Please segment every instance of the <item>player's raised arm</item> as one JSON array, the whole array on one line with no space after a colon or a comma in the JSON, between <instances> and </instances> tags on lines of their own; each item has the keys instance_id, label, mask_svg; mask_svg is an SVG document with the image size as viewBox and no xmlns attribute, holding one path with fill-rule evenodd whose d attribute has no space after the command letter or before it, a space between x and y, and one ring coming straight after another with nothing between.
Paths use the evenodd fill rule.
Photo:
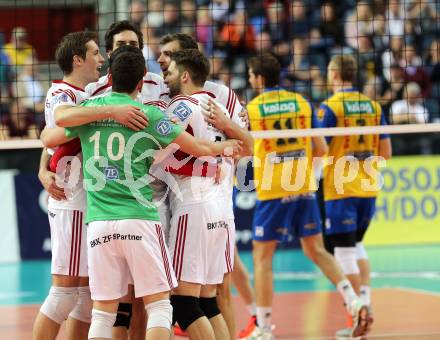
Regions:
<instances>
[{"instance_id":1,"label":"player's raised arm","mask_svg":"<svg viewBox=\"0 0 440 340\"><path fill-rule=\"evenodd\" d=\"M196 138L184 131L180 134L179 134L173 142L179 145L182 151L197 157L204 156L214 156L226 154L226 155L231 156L236 155L241 153L243 144L241 141L232 139L222 142L212 142L205 139L200 138Z\"/></svg>"},{"instance_id":2,"label":"player's raised arm","mask_svg":"<svg viewBox=\"0 0 440 340\"><path fill-rule=\"evenodd\" d=\"M253 153L253 139L250 133L246 130L242 128L225 115L221 108L214 101L210 99L206 106L202 104L202 111L205 116L205 120L212 125L218 129L224 132L227 137L235 139L242 141L243 145L243 149L240 155L243 156L251 156Z\"/></svg>"},{"instance_id":3,"label":"player's raised arm","mask_svg":"<svg viewBox=\"0 0 440 340\"><path fill-rule=\"evenodd\" d=\"M384 139L380 139L379 146L379 155L387 160L391 158L392 156L392 147L391 140L390 138L386 138Z\"/></svg>"},{"instance_id":4,"label":"player's raised arm","mask_svg":"<svg viewBox=\"0 0 440 340\"><path fill-rule=\"evenodd\" d=\"M65 129L63 127L59 127L51 128L45 127L42 132L40 136L40 138L43 144L46 148L53 148L62 144L66 143L72 139L74 138L72 137L67 137L65 133Z\"/></svg>"},{"instance_id":5,"label":"player's raised arm","mask_svg":"<svg viewBox=\"0 0 440 340\"><path fill-rule=\"evenodd\" d=\"M47 147L44 147L42 153L40 160L40 163L38 177L41 183L50 196L56 200L65 200L66 196L63 189L56 185L55 177L55 173L48 170L50 159L50 157L47 151Z\"/></svg>"},{"instance_id":6,"label":"player's raised arm","mask_svg":"<svg viewBox=\"0 0 440 340\"><path fill-rule=\"evenodd\" d=\"M67 127L77 126L100 120L111 119L116 121L126 126L135 131L139 131L148 126L148 119L144 114L139 107L133 105L113 106L91 107L68 106L64 105L65 106L59 106L55 111L55 121L58 126Z\"/></svg>"}]
</instances>

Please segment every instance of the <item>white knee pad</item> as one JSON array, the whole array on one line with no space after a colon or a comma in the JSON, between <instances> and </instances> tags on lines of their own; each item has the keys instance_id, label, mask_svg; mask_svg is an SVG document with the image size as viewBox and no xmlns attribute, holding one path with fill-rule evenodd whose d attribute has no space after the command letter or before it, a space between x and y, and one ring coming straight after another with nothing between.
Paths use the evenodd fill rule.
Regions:
<instances>
[{"instance_id":1,"label":"white knee pad","mask_svg":"<svg viewBox=\"0 0 440 340\"><path fill-rule=\"evenodd\" d=\"M357 260L356 247L334 247L334 254L335 258L341 267L342 270L345 275L356 274L360 274L359 268L357 264Z\"/></svg>"},{"instance_id":2,"label":"white knee pad","mask_svg":"<svg viewBox=\"0 0 440 340\"><path fill-rule=\"evenodd\" d=\"M90 326L88 335L88 339L104 338L105 339L112 339L112 329L116 319L117 313L109 313L95 309L92 309L92 321Z\"/></svg>"},{"instance_id":3,"label":"white knee pad","mask_svg":"<svg viewBox=\"0 0 440 340\"><path fill-rule=\"evenodd\" d=\"M93 305L91 298L90 288L87 286L85 287L78 287L78 299L76 305L72 311L68 316L85 323L91 323L91 313Z\"/></svg>"},{"instance_id":4,"label":"white knee pad","mask_svg":"<svg viewBox=\"0 0 440 340\"><path fill-rule=\"evenodd\" d=\"M172 321L172 307L170 302L167 298L166 300L160 300L149 304L145 306L146 311L148 316L147 329L154 328L163 328L170 329Z\"/></svg>"},{"instance_id":5,"label":"white knee pad","mask_svg":"<svg viewBox=\"0 0 440 340\"><path fill-rule=\"evenodd\" d=\"M362 242L358 242L357 244L356 242L356 252L357 260L367 260L368 258L368 256L364 246Z\"/></svg>"},{"instance_id":6,"label":"white knee pad","mask_svg":"<svg viewBox=\"0 0 440 340\"><path fill-rule=\"evenodd\" d=\"M77 303L78 295L78 287L56 287L52 286L47 297L44 302L40 309L41 313L45 315L52 320L59 324L60 324L68 318L69 314L73 309Z\"/></svg>"}]
</instances>

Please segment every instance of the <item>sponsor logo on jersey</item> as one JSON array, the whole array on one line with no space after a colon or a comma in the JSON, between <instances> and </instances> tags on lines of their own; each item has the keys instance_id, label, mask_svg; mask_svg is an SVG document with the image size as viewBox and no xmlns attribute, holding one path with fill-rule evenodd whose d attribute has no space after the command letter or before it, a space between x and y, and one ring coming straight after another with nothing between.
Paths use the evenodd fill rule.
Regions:
<instances>
[{"instance_id":1,"label":"sponsor logo on jersey","mask_svg":"<svg viewBox=\"0 0 440 340\"><path fill-rule=\"evenodd\" d=\"M255 229L255 236L258 237L263 237L264 235L264 227L262 226L256 226Z\"/></svg>"},{"instance_id":2,"label":"sponsor logo on jersey","mask_svg":"<svg viewBox=\"0 0 440 340\"><path fill-rule=\"evenodd\" d=\"M176 116L182 121L189 117L192 112L192 110L184 103L182 102L174 109L173 114L174 115Z\"/></svg>"},{"instance_id":3,"label":"sponsor logo on jersey","mask_svg":"<svg viewBox=\"0 0 440 340\"><path fill-rule=\"evenodd\" d=\"M112 166L107 166L109 167L104 167L104 171L105 177L107 180L114 180L119 179L119 174L118 170L114 167Z\"/></svg>"},{"instance_id":4,"label":"sponsor logo on jersey","mask_svg":"<svg viewBox=\"0 0 440 340\"><path fill-rule=\"evenodd\" d=\"M371 101L346 101L342 104L344 104L344 112L346 115L363 114L374 114L374 109L372 104Z\"/></svg>"},{"instance_id":5,"label":"sponsor logo on jersey","mask_svg":"<svg viewBox=\"0 0 440 340\"><path fill-rule=\"evenodd\" d=\"M160 135L165 136L171 133L172 127L170 121L164 119L160 121L159 121L156 126L156 130Z\"/></svg>"},{"instance_id":6,"label":"sponsor logo on jersey","mask_svg":"<svg viewBox=\"0 0 440 340\"><path fill-rule=\"evenodd\" d=\"M69 97L66 93L62 93L59 95L54 97L53 100L53 104L64 103L68 103L69 101Z\"/></svg>"},{"instance_id":7,"label":"sponsor logo on jersey","mask_svg":"<svg viewBox=\"0 0 440 340\"><path fill-rule=\"evenodd\" d=\"M267 103L261 104L259 105L259 109L262 116L276 115L290 113L294 113L299 111L299 106L297 101L295 100L289 100L287 101L283 101L271 103Z\"/></svg>"}]
</instances>

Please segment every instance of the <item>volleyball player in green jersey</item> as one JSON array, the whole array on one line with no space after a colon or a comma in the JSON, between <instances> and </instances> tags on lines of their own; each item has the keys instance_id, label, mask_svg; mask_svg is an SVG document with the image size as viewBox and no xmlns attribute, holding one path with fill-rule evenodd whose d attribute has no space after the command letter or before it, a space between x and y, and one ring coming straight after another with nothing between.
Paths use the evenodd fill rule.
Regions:
<instances>
[{"instance_id":1,"label":"volleyball player in green jersey","mask_svg":"<svg viewBox=\"0 0 440 340\"><path fill-rule=\"evenodd\" d=\"M235 153L241 149L239 142L234 140L218 143L211 142L195 138L167 119L158 109L141 105L133 100L142 85L142 78L145 72L144 60L140 50L130 46L125 46L118 49L112 56L110 63L113 91L110 95L98 97L83 103L84 106L99 106L113 104L124 104L137 105L149 118L149 126L142 131L137 133L112 120L102 120L66 130L67 137L79 136L81 140L87 197L88 249L91 292L94 303L89 339L111 339L111 332L116 316L119 299L126 294L129 281L134 283L136 297L143 297L148 318L147 331L147 339L169 339L172 309L168 298L170 289L177 285L165 244L156 207L151 202L152 191L148 184L148 172L153 160L143 157L172 143L176 144L185 152L198 156L212 156L222 153L225 148L231 147Z\"/></svg>"}]
</instances>

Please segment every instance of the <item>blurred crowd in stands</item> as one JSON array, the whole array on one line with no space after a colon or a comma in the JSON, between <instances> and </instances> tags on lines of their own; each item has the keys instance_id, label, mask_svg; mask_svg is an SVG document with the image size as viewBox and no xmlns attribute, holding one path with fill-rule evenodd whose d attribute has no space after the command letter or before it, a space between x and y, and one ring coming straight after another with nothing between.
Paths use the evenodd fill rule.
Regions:
<instances>
[{"instance_id":1,"label":"blurred crowd in stands","mask_svg":"<svg viewBox=\"0 0 440 340\"><path fill-rule=\"evenodd\" d=\"M211 61L211 78L230 86L246 99L250 99L247 80L246 58L266 50L274 53L279 59L283 67L282 84L284 88L300 92L317 105L329 95L326 84L326 67L329 60L334 54L349 53L356 55L359 66L358 86L364 93L380 102L390 124L440 122L440 2L435 0L372 0L368 1L340 0L329 1L307 0L146 0L132 2L127 13L128 18L142 30L145 43L144 52L149 72L161 73L156 60L160 51L159 40L164 34L182 32L194 35ZM41 88L36 77L36 67L20 66L36 60L32 47L26 44L26 31L18 27L13 33L9 44L4 45L0 58L1 62L2 106L6 105L4 92L13 89L6 98L28 97L28 100L17 100L10 108L10 130L14 125L14 112L24 110L30 116L40 113L42 109ZM13 79L8 78L7 58L11 67L16 69ZM41 124L37 118L33 124ZM26 85L16 86L24 81Z\"/></svg>"},{"instance_id":2,"label":"blurred crowd in stands","mask_svg":"<svg viewBox=\"0 0 440 340\"><path fill-rule=\"evenodd\" d=\"M27 32L25 28L21 27L15 27L11 33L10 41L5 44L3 34L0 35L0 120L1 127L0 132L0 140L25 137L32 138L38 138L39 131L44 127L44 112L45 88L38 78L38 62L35 50L27 41Z\"/></svg>"}]
</instances>

